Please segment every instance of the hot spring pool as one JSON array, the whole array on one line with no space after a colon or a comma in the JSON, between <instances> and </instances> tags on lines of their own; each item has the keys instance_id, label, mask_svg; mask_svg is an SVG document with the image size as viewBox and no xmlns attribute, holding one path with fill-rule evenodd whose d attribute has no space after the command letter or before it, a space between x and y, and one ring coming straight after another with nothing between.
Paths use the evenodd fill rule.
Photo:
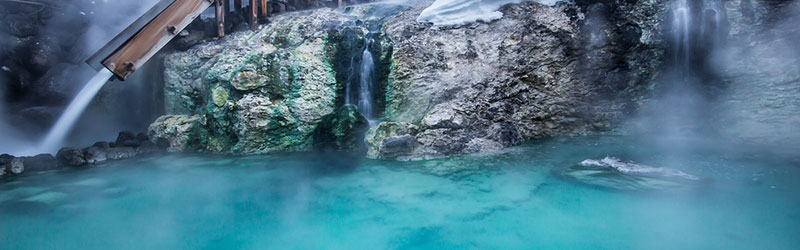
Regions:
<instances>
[{"instance_id":1,"label":"hot spring pool","mask_svg":"<svg viewBox=\"0 0 800 250\"><path fill-rule=\"evenodd\" d=\"M710 152L706 150L667 150L663 147L641 144L622 137L581 137L556 139L532 143L492 155L466 156L416 162L379 161L318 154L287 154L236 158L190 155L167 155L116 162L85 169L38 174L0 183L0 245L2 249L418 249L636 248L645 249L796 249L800 244L800 167L761 154ZM621 190L578 182L563 175L564 169L588 158L601 158L607 155L625 157L648 165L674 168L704 178L697 185L659 190Z\"/></svg>"}]
</instances>

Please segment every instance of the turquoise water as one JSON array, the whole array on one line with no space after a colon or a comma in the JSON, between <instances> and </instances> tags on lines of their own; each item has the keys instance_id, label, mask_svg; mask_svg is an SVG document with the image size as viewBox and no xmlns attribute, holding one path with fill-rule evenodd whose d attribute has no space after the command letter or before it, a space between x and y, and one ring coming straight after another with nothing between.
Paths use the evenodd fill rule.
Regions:
<instances>
[{"instance_id":1,"label":"turquoise water","mask_svg":"<svg viewBox=\"0 0 800 250\"><path fill-rule=\"evenodd\" d=\"M796 249L800 244L800 168L763 153L723 152L702 148L686 148L675 150L668 146L649 145L621 137L580 137L548 140L513 148L497 154L415 162L378 161L320 154L292 154L233 158L190 155L169 155L115 162L83 170L71 170L33 175L0 184L0 249L458 249L471 248L494 249L567 248L710 249ZM658 190L621 190L582 183L563 176L564 170L588 158L601 158L607 155L623 157L654 166L666 166L705 178L698 185Z\"/></svg>"}]
</instances>

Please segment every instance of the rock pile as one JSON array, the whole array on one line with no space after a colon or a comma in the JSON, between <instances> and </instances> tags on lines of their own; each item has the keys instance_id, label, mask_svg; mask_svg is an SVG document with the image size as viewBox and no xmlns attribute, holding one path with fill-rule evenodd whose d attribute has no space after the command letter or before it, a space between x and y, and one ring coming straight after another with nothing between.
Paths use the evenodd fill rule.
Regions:
<instances>
[{"instance_id":1,"label":"rock pile","mask_svg":"<svg viewBox=\"0 0 800 250\"><path fill-rule=\"evenodd\" d=\"M0 155L0 177L17 176L28 173L60 169L70 167L82 167L99 164L111 160L119 160L131 158L136 156L149 154L166 151L169 146L169 141L163 138L152 139L143 133L135 134L127 132L120 132L118 138L113 142L98 142L91 146L81 149L66 147L59 150L55 156L48 154L41 154L30 157L17 157L6 154Z\"/></svg>"}]
</instances>

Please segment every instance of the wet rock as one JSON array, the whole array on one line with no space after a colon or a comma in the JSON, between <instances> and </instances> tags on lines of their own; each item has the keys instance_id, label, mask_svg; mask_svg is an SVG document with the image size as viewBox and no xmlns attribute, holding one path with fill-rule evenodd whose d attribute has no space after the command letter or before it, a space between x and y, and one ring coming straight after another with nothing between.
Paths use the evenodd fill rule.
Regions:
<instances>
[{"instance_id":1,"label":"wet rock","mask_svg":"<svg viewBox=\"0 0 800 250\"><path fill-rule=\"evenodd\" d=\"M92 147L97 147L103 149L107 149L111 147L111 145L107 142L103 141L99 141L92 145Z\"/></svg>"},{"instance_id":2,"label":"wet rock","mask_svg":"<svg viewBox=\"0 0 800 250\"><path fill-rule=\"evenodd\" d=\"M360 152L366 152L364 137L369 125L367 120L357 109L356 105L343 105L334 113L325 117L318 126L314 134L314 148L318 150L331 151Z\"/></svg>"},{"instance_id":3,"label":"wet rock","mask_svg":"<svg viewBox=\"0 0 800 250\"><path fill-rule=\"evenodd\" d=\"M162 151L166 151L170 146L170 142L168 139L164 138L157 138L155 142L156 147L160 150Z\"/></svg>"},{"instance_id":4,"label":"wet rock","mask_svg":"<svg viewBox=\"0 0 800 250\"><path fill-rule=\"evenodd\" d=\"M90 164L98 164L104 162L108 159L106 150L110 150L110 147L102 147L102 145L98 146L94 146L83 149L84 159Z\"/></svg>"},{"instance_id":5,"label":"wet rock","mask_svg":"<svg viewBox=\"0 0 800 250\"><path fill-rule=\"evenodd\" d=\"M141 155L144 154L148 154L160 151L158 147L157 147L155 143L145 140L147 141L141 141L140 145L136 148L136 153Z\"/></svg>"},{"instance_id":6,"label":"wet rock","mask_svg":"<svg viewBox=\"0 0 800 250\"><path fill-rule=\"evenodd\" d=\"M154 138L162 137L170 140L170 150L178 151L187 150L241 154L262 153L280 151L306 151L314 149L314 134L321 121L336 110L337 93L343 89L332 64L339 50L343 30L376 10L376 6L360 6L350 13L321 9L302 14L291 13L274 17L258 31L235 32L222 39L199 44L183 52L177 52L167 56L165 60L165 90L167 115L152 125L149 134ZM176 132L162 125L180 115L203 120L191 126L203 136L194 136Z\"/></svg>"},{"instance_id":7,"label":"wet rock","mask_svg":"<svg viewBox=\"0 0 800 250\"><path fill-rule=\"evenodd\" d=\"M656 76L663 51L663 42L660 35L666 2L645 1L567 2L550 6L534 2L523 2L502 7L503 18L493 22L434 28L415 21L425 6L415 6L387 20L384 30L393 49L390 54L392 63L386 99L386 120L417 125L420 131L412 135L415 142L413 152L403 158L420 159L458 154L495 151L530 139L564 134L583 133L598 130L591 123L617 121L624 117L633 99L647 93L649 85ZM381 158L379 147L391 135L369 143L368 157ZM621 68L619 63L624 61L626 66Z\"/></svg>"},{"instance_id":8,"label":"wet rock","mask_svg":"<svg viewBox=\"0 0 800 250\"><path fill-rule=\"evenodd\" d=\"M135 147L139 146L139 140L137 140L135 134L131 132L127 131L122 131L124 132L120 132L114 143L114 147Z\"/></svg>"},{"instance_id":9,"label":"wet rock","mask_svg":"<svg viewBox=\"0 0 800 250\"><path fill-rule=\"evenodd\" d=\"M149 136L144 133L138 133L136 136L136 140L141 141L149 141Z\"/></svg>"},{"instance_id":10,"label":"wet rock","mask_svg":"<svg viewBox=\"0 0 800 250\"><path fill-rule=\"evenodd\" d=\"M110 160L119 160L131 158L136 156L137 155L137 151L135 148L131 147L114 147L116 148L111 148L106 151L107 157Z\"/></svg>"},{"instance_id":11,"label":"wet rock","mask_svg":"<svg viewBox=\"0 0 800 250\"><path fill-rule=\"evenodd\" d=\"M63 165L72 167L85 165L87 162L82 151L77 149L65 147L59 150L56 155L57 160Z\"/></svg>"},{"instance_id":12,"label":"wet rock","mask_svg":"<svg viewBox=\"0 0 800 250\"><path fill-rule=\"evenodd\" d=\"M20 158L15 158L11 160L6 168L8 171L8 173L15 175L19 175L23 173L25 169L25 167L22 159Z\"/></svg>"},{"instance_id":13,"label":"wet rock","mask_svg":"<svg viewBox=\"0 0 800 250\"><path fill-rule=\"evenodd\" d=\"M148 130L150 137L163 139L168 141L168 151L174 152L189 151L199 149L197 141L202 139L208 133L202 124L200 116L176 115L167 115L159 118L152 124L150 126ZM162 141L160 145L162 146L166 143Z\"/></svg>"},{"instance_id":14,"label":"wet rock","mask_svg":"<svg viewBox=\"0 0 800 250\"><path fill-rule=\"evenodd\" d=\"M51 170L59 169L60 165L54 156L50 154L41 154L31 157L21 157L22 163L24 166L24 171L29 172L33 172Z\"/></svg>"},{"instance_id":15,"label":"wet rock","mask_svg":"<svg viewBox=\"0 0 800 250\"><path fill-rule=\"evenodd\" d=\"M397 138L403 138L412 137L416 134L418 129L415 125L407 123L389 122L381 122L380 124L368 130L365 140L368 147L367 156L373 158L389 159L410 154L413 150L413 144L410 145L411 151L408 151L409 147L399 147ZM390 138L394 138L394 142L390 143L388 148L384 150L385 144L382 142ZM407 139L401 139L404 140L408 143Z\"/></svg>"},{"instance_id":16,"label":"wet rock","mask_svg":"<svg viewBox=\"0 0 800 250\"><path fill-rule=\"evenodd\" d=\"M381 141L381 143L379 151L381 156L387 158L395 158L400 156L404 156L408 155L412 153L414 149L414 137L410 136L398 136L387 138Z\"/></svg>"}]
</instances>

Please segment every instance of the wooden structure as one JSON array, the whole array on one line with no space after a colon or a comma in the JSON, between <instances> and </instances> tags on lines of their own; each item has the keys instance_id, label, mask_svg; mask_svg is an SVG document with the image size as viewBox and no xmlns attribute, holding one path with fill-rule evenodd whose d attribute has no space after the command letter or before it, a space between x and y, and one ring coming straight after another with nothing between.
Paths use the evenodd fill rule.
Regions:
<instances>
[{"instance_id":1,"label":"wooden structure","mask_svg":"<svg viewBox=\"0 0 800 250\"><path fill-rule=\"evenodd\" d=\"M232 7L229 0L162 0L143 15L105 46L87 60L88 64L96 69L107 68L119 79L124 80L144 64L169 42L210 6L214 5L217 25L218 37L225 36L225 14L232 12L243 14L242 5L242 0L234 0ZM249 13L244 14L248 17L251 29L257 30L259 14L263 17L269 16L269 0L249 0ZM342 0L337 0L337 6L342 7Z\"/></svg>"}]
</instances>

